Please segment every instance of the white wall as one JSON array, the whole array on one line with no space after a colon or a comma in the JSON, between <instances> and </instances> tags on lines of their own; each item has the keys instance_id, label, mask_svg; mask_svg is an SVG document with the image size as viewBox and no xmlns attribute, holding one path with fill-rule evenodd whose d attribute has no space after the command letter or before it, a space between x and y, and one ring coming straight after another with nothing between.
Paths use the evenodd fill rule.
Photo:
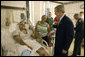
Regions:
<instances>
[{"instance_id":1,"label":"white wall","mask_svg":"<svg viewBox=\"0 0 85 57\"><path fill-rule=\"evenodd\" d=\"M45 2L41 1L29 1L29 10L30 18L29 18L33 25L36 26L34 25L38 22L37 21L41 20L41 17L44 13L45 15L45 7L44 6Z\"/></svg>"},{"instance_id":2,"label":"white wall","mask_svg":"<svg viewBox=\"0 0 85 57\"><path fill-rule=\"evenodd\" d=\"M34 25L38 22L37 21L41 20L42 15L47 15L47 8L51 9L50 10L51 13L52 11L52 17L54 18L55 17L54 10L55 6L60 5L60 4L47 1L29 1L29 7L30 19L33 25L36 26Z\"/></svg>"},{"instance_id":3,"label":"white wall","mask_svg":"<svg viewBox=\"0 0 85 57\"><path fill-rule=\"evenodd\" d=\"M50 2L49 5L50 3L50 12L52 12L52 16L54 19L56 15L55 14L54 10L56 6L60 5L62 4Z\"/></svg>"},{"instance_id":4,"label":"white wall","mask_svg":"<svg viewBox=\"0 0 85 57\"><path fill-rule=\"evenodd\" d=\"M76 21L74 19L74 17L73 17L75 13L80 13L78 12L83 11L85 10L80 8L80 7L83 3L84 5L84 2L81 2L77 3L69 4L65 5L65 12L68 17L71 18L72 22L73 21L75 27ZM74 0L74 2L75 2L75 1Z\"/></svg>"},{"instance_id":5,"label":"white wall","mask_svg":"<svg viewBox=\"0 0 85 57\"><path fill-rule=\"evenodd\" d=\"M25 7L26 9L26 1L1 1L1 5L9 6L16 7Z\"/></svg>"},{"instance_id":6,"label":"white wall","mask_svg":"<svg viewBox=\"0 0 85 57\"><path fill-rule=\"evenodd\" d=\"M34 1L34 24L37 24L35 23L41 19L40 16L41 18L40 14L41 10L40 12L40 1Z\"/></svg>"}]
</instances>

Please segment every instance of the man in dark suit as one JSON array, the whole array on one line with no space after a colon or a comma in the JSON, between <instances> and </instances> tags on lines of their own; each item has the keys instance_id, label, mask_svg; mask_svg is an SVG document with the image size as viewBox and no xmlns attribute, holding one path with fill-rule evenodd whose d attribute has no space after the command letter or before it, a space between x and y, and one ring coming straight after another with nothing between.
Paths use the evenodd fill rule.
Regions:
<instances>
[{"instance_id":1,"label":"man in dark suit","mask_svg":"<svg viewBox=\"0 0 85 57\"><path fill-rule=\"evenodd\" d=\"M74 17L77 21L75 29L75 36L74 49L72 56L75 56L80 55L81 51L81 44L84 37L84 23L83 19L79 18L79 14L75 14Z\"/></svg>"},{"instance_id":2,"label":"man in dark suit","mask_svg":"<svg viewBox=\"0 0 85 57\"><path fill-rule=\"evenodd\" d=\"M58 5L60 6L55 7L55 15L57 16L58 20L58 24L57 25L53 25L54 28L56 28L56 32L55 43L55 51L54 56L67 56L68 54L68 50L73 39L74 33L74 27L72 21L63 13L65 13L64 8L64 6L62 5Z\"/></svg>"}]
</instances>

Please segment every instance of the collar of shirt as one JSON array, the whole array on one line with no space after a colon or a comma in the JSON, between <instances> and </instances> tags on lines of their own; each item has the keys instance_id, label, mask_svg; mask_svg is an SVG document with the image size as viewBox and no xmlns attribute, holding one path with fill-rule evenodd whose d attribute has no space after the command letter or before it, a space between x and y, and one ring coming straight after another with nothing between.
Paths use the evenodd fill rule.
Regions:
<instances>
[{"instance_id":1,"label":"collar of shirt","mask_svg":"<svg viewBox=\"0 0 85 57\"><path fill-rule=\"evenodd\" d=\"M65 12L61 17L59 21L60 22L65 15Z\"/></svg>"},{"instance_id":2,"label":"collar of shirt","mask_svg":"<svg viewBox=\"0 0 85 57\"><path fill-rule=\"evenodd\" d=\"M59 26L60 22L65 15L65 13L64 13L59 20L58 24Z\"/></svg>"}]
</instances>

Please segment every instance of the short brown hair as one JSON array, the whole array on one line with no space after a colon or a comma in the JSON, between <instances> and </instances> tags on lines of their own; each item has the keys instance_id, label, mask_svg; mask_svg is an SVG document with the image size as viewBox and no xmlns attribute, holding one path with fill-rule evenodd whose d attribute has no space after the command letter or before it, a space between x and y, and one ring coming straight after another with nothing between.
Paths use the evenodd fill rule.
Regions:
<instances>
[{"instance_id":1,"label":"short brown hair","mask_svg":"<svg viewBox=\"0 0 85 57\"><path fill-rule=\"evenodd\" d=\"M75 16L73 17L80 15L77 13L73 15Z\"/></svg>"},{"instance_id":2,"label":"short brown hair","mask_svg":"<svg viewBox=\"0 0 85 57\"><path fill-rule=\"evenodd\" d=\"M81 11L80 14L83 14L85 12Z\"/></svg>"}]
</instances>

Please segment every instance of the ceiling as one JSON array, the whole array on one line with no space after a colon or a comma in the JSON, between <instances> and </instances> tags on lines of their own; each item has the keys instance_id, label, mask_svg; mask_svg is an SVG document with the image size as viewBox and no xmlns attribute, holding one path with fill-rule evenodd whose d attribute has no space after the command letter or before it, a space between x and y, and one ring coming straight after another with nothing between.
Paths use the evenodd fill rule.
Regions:
<instances>
[{"instance_id":1,"label":"ceiling","mask_svg":"<svg viewBox=\"0 0 85 57\"><path fill-rule=\"evenodd\" d=\"M50 1L52 2L64 4L76 3L79 2L85 2L83 1Z\"/></svg>"},{"instance_id":2,"label":"ceiling","mask_svg":"<svg viewBox=\"0 0 85 57\"><path fill-rule=\"evenodd\" d=\"M63 3L74 2L72 1L56 1L54 2L59 2Z\"/></svg>"}]
</instances>

